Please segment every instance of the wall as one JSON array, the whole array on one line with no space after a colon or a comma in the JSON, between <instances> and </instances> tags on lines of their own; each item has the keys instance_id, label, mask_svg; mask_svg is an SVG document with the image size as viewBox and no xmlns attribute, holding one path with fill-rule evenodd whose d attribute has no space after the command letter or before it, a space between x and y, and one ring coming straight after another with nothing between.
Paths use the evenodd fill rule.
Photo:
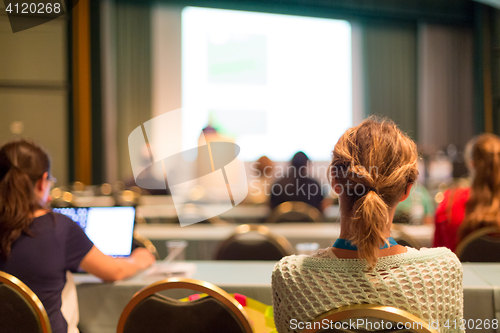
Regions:
<instances>
[{"instance_id":1,"label":"wall","mask_svg":"<svg viewBox=\"0 0 500 333\"><path fill-rule=\"evenodd\" d=\"M48 150L52 159L52 173L59 180L59 184L65 184L68 180L68 118L67 45L67 20L63 17L34 28L15 33L12 31L2 3L0 3L0 75L0 145L12 139L23 137L33 139Z\"/></svg>"}]
</instances>

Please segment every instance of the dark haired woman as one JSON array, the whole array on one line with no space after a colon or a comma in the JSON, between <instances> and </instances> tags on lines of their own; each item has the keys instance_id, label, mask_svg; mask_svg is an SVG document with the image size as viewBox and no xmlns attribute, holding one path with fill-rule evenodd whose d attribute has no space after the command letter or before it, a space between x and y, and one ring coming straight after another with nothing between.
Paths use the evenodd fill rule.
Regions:
<instances>
[{"instance_id":1,"label":"dark haired woman","mask_svg":"<svg viewBox=\"0 0 500 333\"><path fill-rule=\"evenodd\" d=\"M391 122L368 119L356 127L347 130L335 145L331 167L332 184L340 199L340 236L330 248L320 250L311 257L302 255L285 257L275 266L272 278L274 317L278 332L300 332L306 323L332 309L355 304L377 304L397 307L412 313L428 323L459 322L463 315L462 267L456 256L449 249L443 248L418 250L398 245L391 236L391 226L397 203L406 199L417 176L417 153L415 143L403 133ZM446 328L440 325L440 333L460 331L459 327Z\"/></svg>"},{"instance_id":2,"label":"dark haired woman","mask_svg":"<svg viewBox=\"0 0 500 333\"><path fill-rule=\"evenodd\" d=\"M68 331L67 323L61 312L61 294L66 282L66 271L75 272L79 267L107 281L119 280L132 275L153 263L154 257L144 249L138 249L133 252L129 259L113 258L106 256L96 248L77 224L65 216L51 212L46 208L53 179L50 173L50 161L48 155L42 148L27 140L18 140L7 143L0 148L0 270L15 276L28 285L41 300L47 312L53 333L62 333Z\"/></svg>"}]
</instances>

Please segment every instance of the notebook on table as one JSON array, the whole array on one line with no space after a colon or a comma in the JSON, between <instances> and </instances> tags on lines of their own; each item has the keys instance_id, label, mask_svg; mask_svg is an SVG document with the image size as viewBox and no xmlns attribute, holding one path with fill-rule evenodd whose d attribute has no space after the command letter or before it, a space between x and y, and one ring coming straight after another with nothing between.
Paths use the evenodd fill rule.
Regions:
<instances>
[{"instance_id":1,"label":"notebook on table","mask_svg":"<svg viewBox=\"0 0 500 333\"><path fill-rule=\"evenodd\" d=\"M100 251L107 255L115 257L126 257L130 256L132 248L135 216L135 207L88 207L66 208L54 208L53 211L67 216L76 222L84 231L89 238Z\"/></svg>"}]
</instances>

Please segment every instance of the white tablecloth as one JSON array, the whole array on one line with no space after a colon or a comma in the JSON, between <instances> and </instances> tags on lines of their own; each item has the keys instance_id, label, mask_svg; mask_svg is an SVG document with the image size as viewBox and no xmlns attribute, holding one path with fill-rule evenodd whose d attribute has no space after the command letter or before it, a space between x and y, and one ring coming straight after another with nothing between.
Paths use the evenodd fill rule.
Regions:
<instances>
[{"instance_id":1,"label":"white tablecloth","mask_svg":"<svg viewBox=\"0 0 500 333\"><path fill-rule=\"evenodd\" d=\"M496 318L500 324L500 264L490 263L466 263L463 267L473 272L486 286L482 288L487 289L487 292L483 292L480 294L485 294L483 298L477 293L473 296L477 298L474 302L474 304L469 303L465 305L475 308L468 310L476 312L486 312L490 319ZM496 332L500 333L500 326ZM486 316L482 317L486 319Z\"/></svg>"},{"instance_id":2,"label":"white tablecloth","mask_svg":"<svg viewBox=\"0 0 500 333\"><path fill-rule=\"evenodd\" d=\"M110 283L101 283L97 278L87 275L75 275L79 300L80 316L80 327L83 333L114 333L121 313L127 303L138 290L162 278L158 277L145 277L144 273L125 281ZM237 292L267 304L271 304L271 274L275 263L268 262L196 261L197 270L193 278L210 282L230 293ZM464 318L477 320L494 319L500 310L500 305L498 301L498 291L500 287L500 264L464 264ZM192 294L188 291L181 290L168 293L171 297L181 298ZM467 332L499 333L493 329L473 330L467 329Z\"/></svg>"}]
</instances>

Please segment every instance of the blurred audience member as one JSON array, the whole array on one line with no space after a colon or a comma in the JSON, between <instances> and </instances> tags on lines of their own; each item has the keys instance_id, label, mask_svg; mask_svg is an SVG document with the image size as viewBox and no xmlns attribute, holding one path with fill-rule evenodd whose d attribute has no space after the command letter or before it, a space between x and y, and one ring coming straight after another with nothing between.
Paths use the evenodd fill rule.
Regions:
<instances>
[{"instance_id":1,"label":"blurred audience member","mask_svg":"<svg viewBox=\"0 0 500 333\"><path fill-rule=\"evenodd\" d=\"M321 186L317 181L309 177L308 176L307 167L309 159L305 153L298 151L293 157L291 161L291 166L285 171L285 176L273 184L271 191L270 205L272 209L284 202L291 201L298 201L307 203L321 210L323 197Z\"/></svg>"},{"instance_id":2,"label":"blurred audience member","mask_svg":"<svg viewBox=\"0 0 500 333\"><path fill-rule=\"evenodd\" d=\"M254 163L252 163L251 169L256 172L250 176L249 193L245 201L247 203L259 204L268 202L272 184L274 180L274 173L273 171L274 165L273 161L266 156L262 156Z\"/></svg>"},{"instance_id":3,"label":"blurred audience member","mask_svg":"<svg viewBox=\"0 0 500 333\"><path fill-rule=\"evenodd\" d=\"M390 236L392 220L397 203L407 198L418 173L416 147L414 142L389 121L380 122L373 118L363 121L359 126L346 130L335 146L330 169L333 189L340 197L340 236L331 247L319 250L310 256L304 255L295 255L284 257L275 265L272 276L272 288L274 319L279 333L296 333L302 331L296 329L293 322L306 323L326 312L343 306L370 303L398 307L422 318L438 318L442 321L460 321L463 317L462 267L457 257L447 248L417 249L400 245ZM442 329L440 333L449 333L459 331Z\"/></svg>"},{"instance_id":4,"label":"blurred audience member","mask_svg":"<svg viewBox=\"0 0 500 333\"><path fill-rule=\"evenodd\" d=\"M39 298L46 309L53 333L77 332L77 327L69 327L61 311L63 289L66 283L67 271L76 272L80 267L106 281L112 281L126 278L151 265L154 261L153 255L143 248L134 250L129 258L113 258L105 255L96 248L81 228L72 220L47 208L50 201L49 193L55 179L51 176L50 159L43 149L32 142L24 140L18 140L7 143L0 148L0 270L15 276L25 283ZM77 310L77 303L71 309Z\"/></svg>"},{"instance_id":5,"label":"blurred audience member","mask_svg":"<svg viewBox=\"0 0 500 333\"><path fill-rule=\"evenodd\" d=\"M494 226L500 226L500 138L492 134L483 134L469 141L465 150L465 160L472 180L471 187L464 187L447 190L444 194L444 199L439 205L436 212L436 226L433 246L445 246L454 251L458 242L471 232L483 227Z\"/></svg>"},{"instance_id":6,"label":"blurred audience member","mask_svg":"<svg viewBox=\"0 0 500 333\"><path fill-rule=\"evenodd\" d=\"M397 223L407 223L419 225L420 224L432 224L434 216L435 210L432 198L423 184L417 184L413 186L409 196L407 199L397 205L394 222Z\"/></svg>"}]
</instances>

